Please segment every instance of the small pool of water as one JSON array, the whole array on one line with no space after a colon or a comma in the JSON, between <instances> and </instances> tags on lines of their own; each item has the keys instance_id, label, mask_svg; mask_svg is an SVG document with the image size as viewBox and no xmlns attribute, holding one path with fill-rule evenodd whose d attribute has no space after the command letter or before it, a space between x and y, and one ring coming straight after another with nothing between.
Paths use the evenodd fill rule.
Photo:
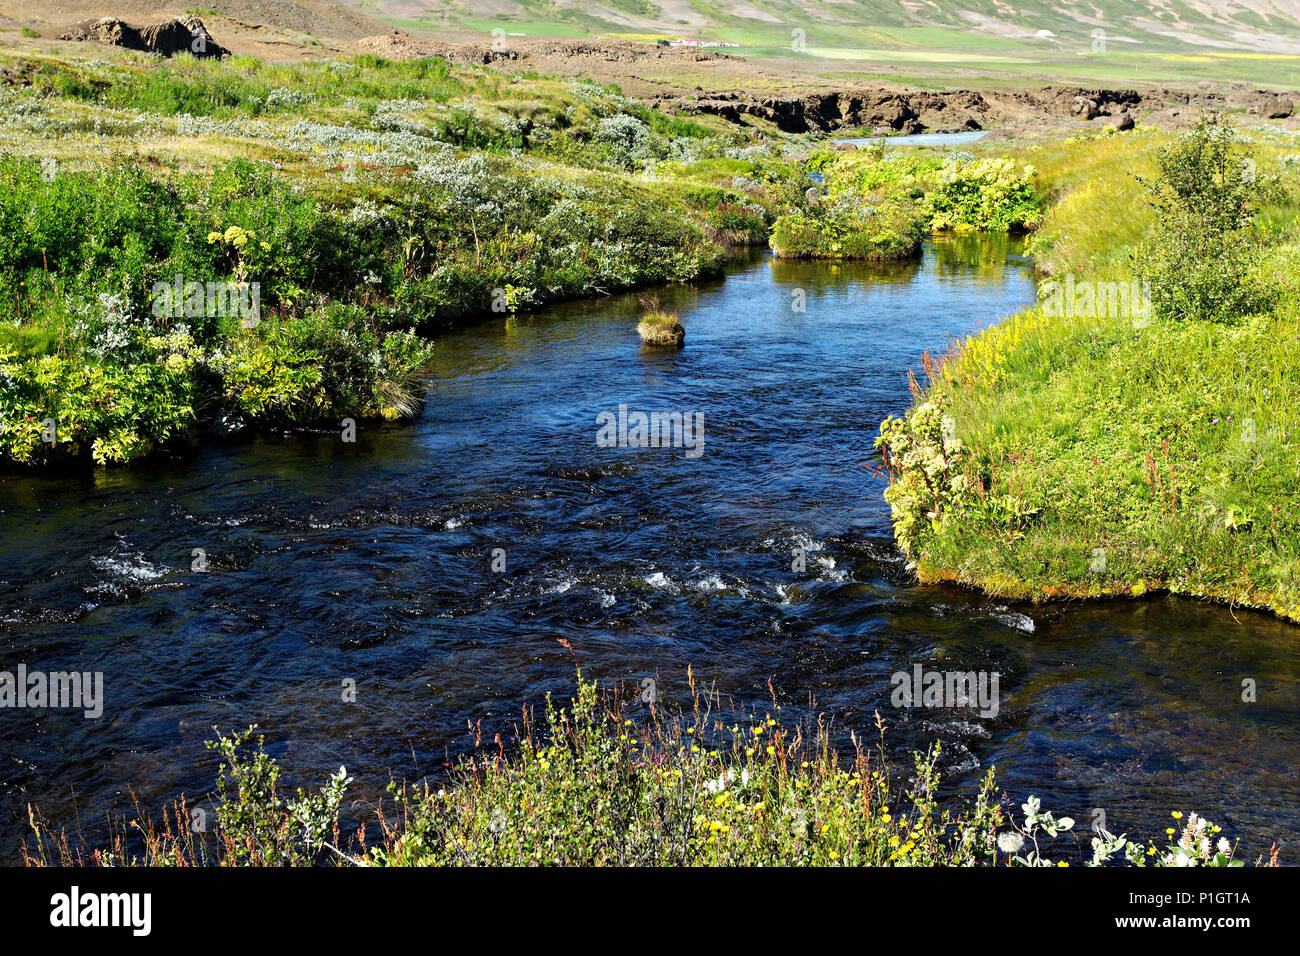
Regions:
<instances>
[{"instance_id":1,"label":"small pool of water","mask_svg":"<svg viewBox=\"0 0 1300 956\"><path fill-rule=\"evenodd\" d=\"M911 134L909 135L838 138L832 141L836 143L850 143L863 147L883 141L888 146L954 146L974 142L989 134L990 130L972 130L955 132Z\"/></svg>"}]
</instances>

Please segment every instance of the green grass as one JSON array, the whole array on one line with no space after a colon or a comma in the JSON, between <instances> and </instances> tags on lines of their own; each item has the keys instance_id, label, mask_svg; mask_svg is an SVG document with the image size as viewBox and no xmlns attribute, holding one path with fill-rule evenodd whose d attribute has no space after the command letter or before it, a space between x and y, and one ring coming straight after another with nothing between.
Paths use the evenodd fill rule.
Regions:
<instances>
[{"instance_id":1,"label":"green grass","mask_svg":"<svg viewBox=\"0 0 1300 956\"><path fill-rule=\"evenodd\" d=\"M760 60L785 59L800 69L824 75L835 83L849 79L941 89L1008 86L1014 88L1040 87L1044 82L1085 84L1110 87L1138 84L1186 88L1206 80L1287 90L1300 89L1300 74L1293 56L1206 50L1179 52L1111 50L1104 54L1090 52L1085 43L1077 50L1014 48L981 41L978 46L933 47L871 43L836 46L809 40L807 53L793 53L788 37L758 44L748 43L727 53ZM860 63L862 72L848 72Z\"/></svg>"},{"instance_id":2,"label":"green grass","mask_svg":"<svg viewBox=\"0 0 1300 956\"><path fill-rule=\"evenodd\" d=\"M675 118L646 110L611 88L455 66L437 58L396 63L367 55L340 62L287 65L236 57L221 61L126 59L115 64L10 55L4 64L30 81L30 88L1 90L0 166L11 188L0 193L0 222L10 235L0 261L0 464L128 461L221 430L407 417L418 409L426 334L471 316L532 308L560 299L716 274L729 245L763 242L776 215L801 199L795 165L716 121ZM260 323L251 327L201 308L175 324L155 311L158 284L178 275L187 283L256 283L262 292ZM658 165L690 175L660 175Z\"/></svg>"},{"instance_id":3,"label":"green grass","mask_svg":"<svg viewBox=\"0 0 1300 956\"><path fill-rule=\"evenodd\" d=\"M1254 146L1260 177L1279 176L1286 190L1260 212L1255 228L1264 242L1255 270L1281 292L1275 309L1227 322L1147 320L1130 314L1069 318L1034 308L954 346L944 358L925 362L930 375L906 424L889 421L883 429L894 476L889 493L899 538L922 580L954 580L1001 595L1038 599L1068 596L1139 595L1161 590L1260 608L1300 621L1300 413L1300 315L1296 269L1300 254L1295 165L1280 162L1296 150L1296 136L1270 134ZM1130 254L1150 231L1154 217L1134 173L1154 176L1156 151L1167 137L1149 132L1044 147L1031 155L1055 201L1032 245L1038 266L1051 276L1085 281L1132 280Z\"/></svg>"}]
</instances>

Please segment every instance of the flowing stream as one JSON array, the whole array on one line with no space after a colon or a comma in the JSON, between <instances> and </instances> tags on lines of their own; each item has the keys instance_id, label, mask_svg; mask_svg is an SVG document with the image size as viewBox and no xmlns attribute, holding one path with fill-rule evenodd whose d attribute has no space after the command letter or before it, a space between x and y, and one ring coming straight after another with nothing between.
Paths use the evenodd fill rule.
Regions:
<instances>
[{"instance_id":1,"label":"flowing stream","mask_svg":"<svg viewBox=\"0 0 1300 956\"><path fill-rule=\"evenodd\" d=\"M103 717L62 710L0 709L0 859L11 860L25 835L28 803L94 837L107 812L158 807L172 795L210 793L217 763L203 745L213 732L258 723L295 782L313 785L344 763L366 796L394 778L434 776L468 747L467 720L507 737L523 706L573 692L576 665L601 681L654 679L661 700L686 701L686 670L738 706L768 709L774 692L788 721L834 713L838 732L874 738L877 709L898 755L941 739L947 780L968 792L989 765L1015 803L1036 792L1047 808L1085 822L1100 808L1111 830L1160 834L1174 809L1201 811L1244 840L1251 858L1294 830L1300 798L1300 667L1296 629L1266 616L1172 599L1044 606L1013 605L956 587L916 587L892 542L882 480L866 468L880 420L909 406L907 373L922 356L1033 301L1033 278L1014 239L930 241L918 261L900 265L789 263L754 254L721 280L660 290L661 303L681 310L688 344L676 353L643 350L634 329L640 306L632 295L559 305L531 315L487 320L441 337L429 402L413 424L362 427L354 444L333 433L210 445L190 458L69 476L0 476L0 669L103 672ZM996 716L961 707L902 709L891 706L891 674L915 668L998 673L1001 703ZM703 449L598 446L598 416L626 410L703 415ZM1258 701L1241 702L1242 678L1256 681Z\"/></svg>"}]
</instances>

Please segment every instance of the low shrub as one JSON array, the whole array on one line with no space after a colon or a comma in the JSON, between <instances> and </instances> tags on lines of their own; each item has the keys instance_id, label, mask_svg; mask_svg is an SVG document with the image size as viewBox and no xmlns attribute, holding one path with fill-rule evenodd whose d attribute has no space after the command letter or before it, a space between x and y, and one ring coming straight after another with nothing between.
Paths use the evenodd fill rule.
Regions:
<instances>
[{"instance_id":1,"label":"low shrub","mask_svg":"<svg viewBox=\"0 0 1300 956\"><path fill-rule=\"evenodd\" d=\"M1015 810L998 799L992 770L961 809L942 805L938 744L899 770L885 758L883 724L877 719L881 742L838 753L823 725L808 737L767 714L724 723L696 696L692 711L671 717L654 708L632 720L617 695L579 678L578 694L568 708L547 702L544 727L535 730L530 713L510 757L497 745L460 761L445 784L389 786L395 807L378 812L378 845L340 844L341 813L350 779L342 766L318 792L280 796L280 769L250 729L210 743L221 755L215 834L195 834L184 796L157 823L146 815L117 826L108 846L87 852L33 812L33 835L24 855L29 865L308 865L325 861L362 866L590 865L595 866L1035 866L1100 865L1240 867L1236 845L1221 836L1219 828L1195 812L1148 844L1100 830L1086 842L1073 840L1074 820L1047 813L1033 795Z\"/></svg>"},{"instance_id":2,"label":"low shrub","mask_svg":"<svg viewBox=\"0 0 1300 956\"><path fill-rule=\"evenodd\" d=\"M918 253L925 233L923 213L916 204L907 200L884 200L877 203L853 193L841 193L830 202L827 208L810 213L795 213L780 217L774 225L770 241L774 254L783 258L821 258L875 260L893 260L910 258Z\"/></svg>"},{"instance_id":3,"label":"low shrub","mask_svg":"<svg viewBox=\"0 0 1300 956\"><path fill-rule=\"evenodd\" d=\"M1035 225L1040 219L1040 203L1032 184L1035 171L1031 165L1018 169L1010 158L964 159L952 156L934 175L934 180L925 193L924 204L932 231L1024 231Z\"/></svg>"},{"instance_id":4,"label":"low shrub","mask_svg":"<svg viewBox=\"0 0 1300 956\"><path fill-rule=\"evenodd\" d=\"M1134 254L1139 273L1150 281L1153 312L1163 319L1232 322L1250 314L1266 311L1276 300L1277 289L1254 269L1263 245L1252 227L1257 210L1277 189L1276 180L1258 173L1255 159L1235 144L1234 128L1216 118L1202 120L1193 131L1161 149L1158 155L1159 176L1143 182L1156 215L1154 227Z\"/></svg>"}]
</instances>

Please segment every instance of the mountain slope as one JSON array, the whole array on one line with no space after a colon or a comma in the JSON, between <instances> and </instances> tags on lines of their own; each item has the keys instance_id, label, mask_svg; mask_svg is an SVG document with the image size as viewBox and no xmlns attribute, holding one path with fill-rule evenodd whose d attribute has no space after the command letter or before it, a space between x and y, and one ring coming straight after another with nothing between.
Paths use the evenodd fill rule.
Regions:
<instances>
[{"instance_id":1,"label":"mountain slope","mask_svg":"<svg viewBox=\"0 0 1300 956\"><path fill-rule=\"evenodd\" d=\"M1158 51L1211 50L1300 54L1300 0L1099 0L1070 4L1045 0L958 0L952 3L929 0L662 0L345 0L350 6L372 16L407 26L484 29L499 25L511 32L552 36L634 34L697 37L735 42L754 47L788 47L802 36L808 47L852 52L855 48L990 48L1097 52L1102 30L1106 47Z\"/></svg>"},{"instance_id":2,"label":"mountain slope","mask_svg":"<svg viewBox=\"0 0 1300 956\"><path fill-rule=\"evenodd\" d=\"M357 39L386 29L386 25L334 0L183 0L0 0L0 14L18 22L46 23L56 27L88 19L109 16L123 19L134 25L156 23L191 11L210 20L215 32L231 20L254 29L268 28L341 40ZM213 10L222 16L212 17Z\"/></svg>"}]
</instances>

